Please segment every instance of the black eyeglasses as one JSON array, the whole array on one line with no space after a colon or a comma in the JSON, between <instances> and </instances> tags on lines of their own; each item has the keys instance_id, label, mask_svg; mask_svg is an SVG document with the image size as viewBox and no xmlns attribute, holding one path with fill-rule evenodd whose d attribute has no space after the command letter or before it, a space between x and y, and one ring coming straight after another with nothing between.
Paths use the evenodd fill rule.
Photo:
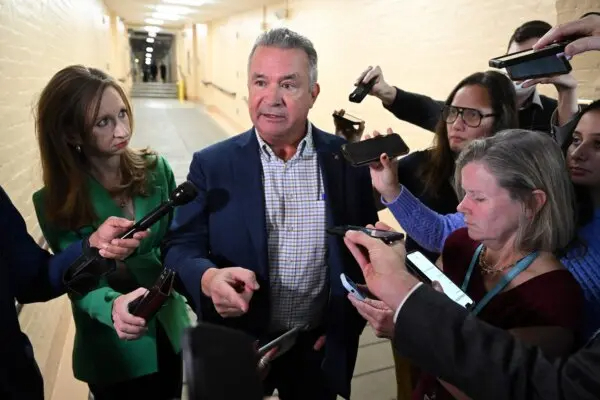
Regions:
<instances>
[{"instance_id":1,"label":"black eyeglasses","mask_svg":"<svg viewBox=\"0 0 600 400\"><path fill-rule=\"evenodd\" d=\"M442 108L442 116L443 120L447 123L454 123L460 115L465 124L470 127L475 128L479 127L483 118L491 117L497 115L493 113L486 114L482 114L479 110L470 108L464 108L446 105Z\"/></svg>"}]
</instances>

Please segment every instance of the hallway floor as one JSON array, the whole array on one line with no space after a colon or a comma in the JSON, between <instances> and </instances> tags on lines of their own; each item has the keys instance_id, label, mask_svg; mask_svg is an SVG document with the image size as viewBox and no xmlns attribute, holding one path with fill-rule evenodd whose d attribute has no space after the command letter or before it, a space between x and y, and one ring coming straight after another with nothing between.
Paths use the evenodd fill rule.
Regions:
<instances>
[{"instance_id":1,"label":"hallway floor","mask_svg":"<svg viewBox=\"0 0 600 400\"><path fill-rule=\"evenodd\" d=\"M206 113L201 106L191 103L181 103L177 100L133 98L135 133L132 139L132 146L139 147L149 146L167 158L173 169L178 184L186 179L193 152L221 140L228 138L229 134ZM376 338L372 333L371 327L367 326L361 339L359 354L353 382L353 390L352 400L387 400L394 399L396 395L393 358L389 341Z\"/></svg>"}]
</instances>

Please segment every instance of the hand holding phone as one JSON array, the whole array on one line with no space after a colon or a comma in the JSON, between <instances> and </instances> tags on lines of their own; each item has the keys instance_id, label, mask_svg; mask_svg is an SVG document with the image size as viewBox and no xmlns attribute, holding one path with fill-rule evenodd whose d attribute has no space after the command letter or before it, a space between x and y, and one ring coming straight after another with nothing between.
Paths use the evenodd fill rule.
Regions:
<instances>
[{"instance_id":1,"label":"hand holding phone","mask_svg":"<svg viewBox=\"0 0 600 400\"><path fill-rule=\"evenodd\" d=\"M270 362L274 360L285 353L291 349L296 342L297 336L301 332L302 328L300 325L289 330L283 334L265 343L259 343L258 354L262 357L272 349L277 348L276 353L270 358Z\"/></svg>"},{"instance_id":2,"label":"hand holding phone","mask_svg":"<svg viewBox=\"0 0 600 400\"><path fill-rule=\"evenodd\" d=\"M343 273L341 273L340 276L341 281L344 288L358 300L360 301L364 301L367 297L365 293L363 293L353 281Z\"/></svg>"},{"instance_id":3,"label":"hand holding phone","mask_svg":"<svg viewBox=\"0 0 600 400\"><path fill-rule=\"evenodd\" d=\"M328 233L340 236L344 236L348 230L354 230L363 232L370 236L382 240L385 244L390 244L404 239L405 237L404 233L394 231L363 227L359 226L351 225L343 225L331 228L327 228Z\"/></svg>"},{"instance_id":4,"label":"hand holding phone","mask_svg":"<svg viewBox=\"0 0 600 400\"><path fill-rule=\"evenodd\" d=\"M349 96L349 101L356 103L360 103L369 93L375 84L377 80L377 76L369 81L365 83L366 82L360 82L355 89Z\"/></svg>"},{"instance_id":5,"label":"hand holding phone","mask_svg":"<svg viewBox=\"0 0 600 400\"><path fill-rule=\"evenodd\" d=\"M565 74L571 72L572 68L564 52L567 42L561 42L552 44L546 47L536 50L530 49L497 57L489 60L489 66L495 68L505 68L511 80L518 81Z\"/></svg>"},{"instance_id":6,"label":"hand holding phone","mask_svg":"<svg viewBox=\"0 0 600 400\"><path fill-rule=\"evenodd\" d=\"M410 149L399 134L392 133L387 135L379 135L372 138L353 143L347 143L343 145L341 149L344 156L353 166L357 167L370 164L374 162L378 162L383 153L387 154L390 160L409 153Z\"/></svg>"}]
</instances>

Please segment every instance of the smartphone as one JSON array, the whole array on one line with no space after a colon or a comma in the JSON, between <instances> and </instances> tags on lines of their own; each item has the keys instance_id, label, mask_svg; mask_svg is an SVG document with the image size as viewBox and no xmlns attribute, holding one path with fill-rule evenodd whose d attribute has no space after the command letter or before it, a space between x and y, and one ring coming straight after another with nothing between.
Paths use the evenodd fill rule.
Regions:
<instances>
[{"instance_id":1,"label":"smartphone","mask_svg":"<svg viewBox=\"0 0 600 400\"><path fill-rule=\"evenodd\" d=\"M377 136L373 138L353 143L347 143L341 146L341 151L344 156L353 166L357 167L370 164L370 163L379 161L381 154L386 153L390 159L410 153L410 149L398 134L393 133L387 135Z\"/></svg>"},{"instance_id":2,"label":"smartphone","mask_svg":"<svg viewBox=\"0 0 600 400\"><path fill-rule=\"evenodd\" d=\"M346 112L342 115L335 113L332 114L333 117L344 125L355 126L359 126L361 123L365 122L364 121Z\"/></svg>"},{"instance_id":3,"label":"smartphone","mask_svg":"<svg viewBox=\"0 0 600 400\"><path fill-rule=\"evenodd\" d=\"M365 300L367 296L359 290L356 284L348 277L343 273L342 274L341 272L340 277L342 284L346 290L350 293L358 300L363 301Z\"/></svg>"},{"instance_id":4,"label":"smartphone","mask_svg":"<svg viewBox=\"0 0 600 400\"><path fill-rule=\"evenodd\" d=\"M474 303L472 299L464 292L437 267L419 251L414 251L407 254L406 260L408 268L425 282L430 283L433 281L438 281L442 287L445 294L458 304L468 309L472 307Z\"/></svg>"},{"instance_id":5,"label":"smartphone","mask_svg":"<svg viewBox=\"0 0 600 400\"><path fill-rule=\"evenodd\" d=\"M182 356L189 400L220 399L240 399L263 400L263 386L257 370L258 363L260 358L255 349L254 338L238 330L207 323L200 323L195 327L186 329L182 338Z\"/></svg>"},{"instance_id":6,"label":"smartphone","mask_svg":"<svg viewBox=\"0 0 600 400\"><path fill-rule=\"evenodd\" d=\"M301 332L302 328L300 325L289 330L283 334L271 340L266 343L259 343L258 353L261 357L274 348L278 346L278 349L274 356L271 359L271 361L282 355L286 352L292 348L296 341L298 334Z\"/></svg>"},{"instance_id":7,"label":"smartphone","mask_svg":"<svg viewBox=\"0 0 600 400\"><path fill-rule=\"evenodd\" d=\"M489 60L489 66L495 68L504 68L512 81L520 81L537 78L565 74L571 72L572 66L566 58L564 54L564 49L568 42L562 42L553 44L538 50L531 49L505 55Z\"/></svg>"},{"instance_id":8,"label":"smartphone","mask_svg":"<svg viewBox=\"0 0 600 400\"><path fill-rule=\"evenodd\" d=\"M403 233L377 229L363 227L359 226L351 225L344 225L331 228L327 228L327 233L338 235L343 237L348 230L354 230L361 231L365 233L374 238L381 239L384 243L389 244L394 243L392 242L403 240L405 236Z\"/></svg>"},{"instance_id":9,"label":"smartphone","mask_svg":"<svg viewBox=\"0 0 600 400\"><path fill-rule=\"evenodd\" d=\"M349 96L349 102L359 103L363 101L363 100L368 94L376 83L377 77L375 77L366 83L361 81L356 87L353 92Z\"/></svg>"}]
</instances>

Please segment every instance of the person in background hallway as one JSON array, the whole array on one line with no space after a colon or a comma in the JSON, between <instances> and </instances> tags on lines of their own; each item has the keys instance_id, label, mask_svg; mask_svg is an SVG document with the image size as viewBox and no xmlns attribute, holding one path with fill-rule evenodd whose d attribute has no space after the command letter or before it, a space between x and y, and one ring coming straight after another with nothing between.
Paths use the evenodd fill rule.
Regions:
<instances>
[{"instance_id":1,"label":"person in background hallway","mask_svg":"<svg viewBox=\"0 0 600 400\"><path fill-rule=\"evenodd\" d=\"M166 65L162 62L161 63L159 68L160 70L161 81L164 83L166 83L167 69Z\"/></svg>"},{"instance_id":2,"label":"person in background hallway","mask_svg":"<svg viewBox=\"0 0 600 400\"><path fill-rule=\"evenodd\" d=\"M517 95L517 105L519 112L519 127L524 129L537 130L552 134L561 145L573 127L573 119L579 110L576 90L577 82L571 74L566 74L553 77L514 83ZM440 117L443 103L426 96L405 91L390 85L385 81L380 66L369 67L362 73L356 83L361 81L366 82L376 77L378 81L369 93L381 100L384 107L391 112L398 118L427 130L434 131ZM543 21L529 21L518 27L514 32L509 41L507 54L524 50L530 49L537 40L550 30L551 25ZM558 101L538 93L536 87L538 83L555 85L558 95Z\"/></svg>"},{"instance_id":3,"label":"person in background hallway","mask_svg":"<svg viewBox=\"0 0 600 400\"><path fill-rule=\"evenodd\" d=\"M65 291L63 284L63 274L82 252L82 241L75 242L58 255L52 255L38 246L34 240L27 232L25 222L2 187L0 187L0 219L4 225L0 232L0 322L2 327L0 333L0 398L4 400L43 400L44 396L43 379L35 360L32 347L26 335L21 331L15 305L15 298L22 304L46 301L62 295ZM90 246L99 249L103 257L112 259L125 257L138 247L141 240L148 236L148 232L137 232L132 239L122 240L116 238L130 228L134 223L125 219L112 217L108 219L86 238Z\"/></svg>"},{"instance_id":4,"label":"person in background hallway","mask_svg":"<svg viewBox=\"0 0 600 400\"><path fill-rule=\"evenodd\" d=\"M258 38L249 56L248 70L249 110L254 127L246 132L195 153L188 177L200 191L196 201L178 208L164 248L165 263L176 269L202 320L240 329L260 339L268 339L296 326L305 326L291 350L273 361L264 382L266 395L271 395L276 387L282 400L334 400L337 394L350 399L350 386L357 354L358 342L365 322L347 300L339 273L346 273L352 280L361 278L360 271L343 245L341 238L326 234L326 227L347 224L357 225L377 220L368 170L350 166L341 155L341 146L346 140L320 130L308 120L308 113L317 99L320 89L317 80L317 53L309 39L287 29L281 28L266 32Z\"/></svg>"},{"instance_id":5,"label":"person in background hallway","mask_svg":"<svg viewBox=\"0 0 600 400\"><path fill-rule=\"evenodd\" d=\"M166 160L149 149L137 150L129 147L133 123L131 106L123 90L116 81L100 70L75 65L67 67L56 73L45 87L38 102L36 124L43 170L44 187L33 195L33 201L41 228L52 250L58 254L80 237L89 233L111 214L137 221L168 199L176 186L174 175ZM132 256L117 262L117 271L106 278L98 288L80 298L71 297L73 314L76 329L73 356L73 370L76 378L87 383L96 400L130 398L169 400L180 397L182 388L182 366L180 340L184 330L190 323L184 297L174 291L154 318L148 321L132 316L127 309L128 303L152 286L163 270L159 246L173 216L167 215L153 225L150 234Z\"/></svg>"},{"instance_id":6,"label":"person in background hallway","mask_svg":"<svg viewBox=\"0 0 600 400\"><path fill-rule=\"evenodd\" d=\"M151 80L152 82L156 82L157 78L158 70L158 68L155 62L153 60L150 66L150 70Z\"/></svg>"}]
</instances>

